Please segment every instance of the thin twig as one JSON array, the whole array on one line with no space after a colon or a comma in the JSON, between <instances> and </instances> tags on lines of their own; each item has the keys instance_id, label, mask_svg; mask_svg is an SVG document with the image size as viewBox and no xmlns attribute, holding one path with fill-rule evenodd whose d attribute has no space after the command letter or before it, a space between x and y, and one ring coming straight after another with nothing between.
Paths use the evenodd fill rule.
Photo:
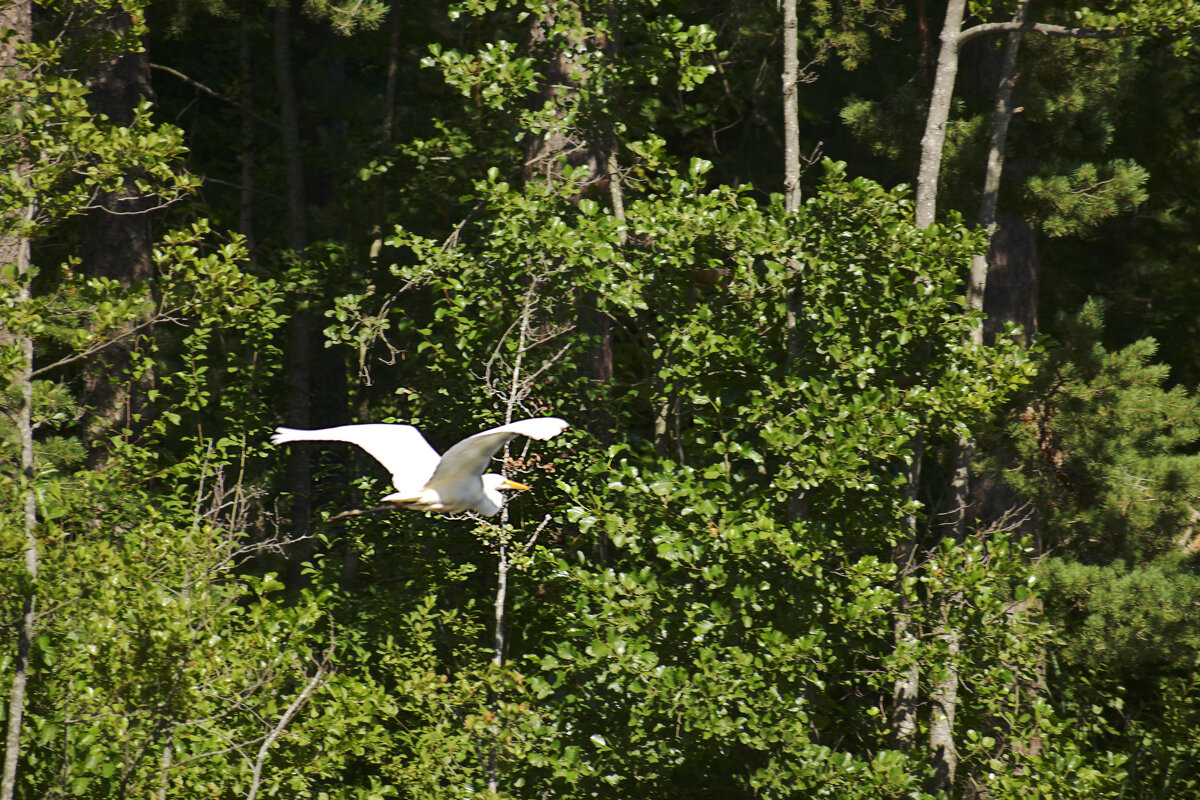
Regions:
<instances>
[{"instance_id":1,"label":"thin twig","mask_svg":"<svg viewBox=\"0 0 1200 800\"><path fill-rule=\"evenodd\" d=\"M276 741L311 694L324 680L327 674L325 669L332 654L332 642L331 650L319 666L314 676L288 707L280 718L278 722L260 746L252 771L252 780L250 788L247 794L247 800L255 800L261 781L261 774L269 748Z\"/></svg>"},{"instance_id":2,"label":"thin twig","mask_svg":"<svg viewBox=\"0 0 1200 800\"><path fill-rule=\"evenodd\" d=\"M367 509L352 509L341 512L329 518L326 522L330 523L353 517L364 515L398 510L404 508L404 506L394 503L387 504Z\"/></svg>"},{"instance_id":3,"label":"thin twig","mask_svg":"<svg viewBox=\"0 0 1200 800\"><path fill-rule=\"evenodd\" d=\"M237 189L241 191L247 191L274 200L281 202L286 202L286 198L278 194L266 191L213 177L208 175L202 175L201 178L205 184L211 183Z\"/></svg>"},{"instance_id":4,"label":"thin twig","mask_svg":"<svg viewBox=\"0 0 1200 800\"><path fill-rule=\"evenodd\" d=\"M264 117L242 103L225 96L203 84L172 68L162 65L151 63L149 67L170 74L206 94L216 99L238 108L263 124L280 131L282 126L277 122Z\"/></svg>"},{"instance_id":5,"label":"thin twig","mask_svg":"<svg viewBox=\"0 0 1200 800\"><path fill-rule=\"evenodd\" d=\"M543 520L535 529L531 536L522 547L518 554L522 555L532 547L541 533L546 527L552 519L552 514L546 514Z\"/></svg>"},{"instance_id":6,"label":"thin twig","mask_svg":"<svg viewBox=\"0 0 1200 800\"><path fill-rule=\"evenodd\" d=\"M152 318L110 338L104 340L48 365L37 368L31 373L31 377L39 377L47 372L89 357L138 334L142 330L159 324L168 323L182 324L183 319L167 315L157 315Z\"/></svg>"}]
</instances>

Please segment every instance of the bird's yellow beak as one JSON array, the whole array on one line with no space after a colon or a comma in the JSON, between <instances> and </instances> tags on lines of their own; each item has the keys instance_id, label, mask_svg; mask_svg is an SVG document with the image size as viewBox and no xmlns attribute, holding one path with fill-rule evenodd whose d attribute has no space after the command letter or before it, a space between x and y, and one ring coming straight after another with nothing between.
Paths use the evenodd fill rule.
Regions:
<instances>
[{"instance_id":1,"label":"bird's yellow beak","mask_svg":"<svg viewBox=\"0 0 1200 800\"><path fill-rule=\"evenodd\" d=\"M507 479L500 484L499 488L507 490L527 490L531 488L530 486Z\"/></svg>"}]
</instances>

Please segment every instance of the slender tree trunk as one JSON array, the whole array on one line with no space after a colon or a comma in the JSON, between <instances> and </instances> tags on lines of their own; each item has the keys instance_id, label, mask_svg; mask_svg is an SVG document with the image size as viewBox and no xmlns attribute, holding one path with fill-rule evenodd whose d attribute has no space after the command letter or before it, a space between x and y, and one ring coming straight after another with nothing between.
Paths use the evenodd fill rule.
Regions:
<instances>
[{"instance_id":1,"label":"slender tree trunk","mask_svg":"<svg viewBox=\"0 0 1200 800\"><path fill-rule=\"evenodd\" d=\"M3 770L0 774L0 800L12 800L15 791L35 627L36 599L39 568L39 553L36 535L36 498L34 493L33 418L32 374L33 368L33 340L27 333L0 329L0 340L18 344L21 354L19 366L11 378L21 397L16 420L21 456L21 492L25 546L24 558L26 575L21 615L17 630L17 649L8 696ZM0 8L0 72L6 78L22 78L25 72L16 59L14 44L32 39L32 3L16 2ZM16 301L22 305L31 299L29 279L30 245L26 233L18 228L18 232L0 238L0 266L15 266L15 279L19 282ZM34 208L28 207L17 212L27 226L34 218ZM30 166L27 162L8 166L27 176ZM14 113L18 109L4 109L0 113Z\"/></svg>"},{"instance_id":2,"label":"slender tree trunk","mask_svg":"<svg viewBox=\"0 0 1200 800\"><path fill-rule=\"evenodd\" d=\"M256 125L254 105L255 69L250 25L242 25L239 57L241 70L241 185L239 201L239 230L246 240L247 250L253 260L257 246L255 227L255 153ZM248 4L243 4L243 14L249 13Z\"/></svg>"},{"instance_id":3,"label":"slender tree trunk","mask_svg":"<svg viewBox=\"0 0 1200 800\"><path fill-rule=\"evenodd\" d=\"M1017 62L1022 33L1016 32L1007 35L1005 43L996 95L992 130L990 134L984 185L977 222L986 231L990 241L996 229L999 189L1004 167L1007 135L1014 111L1012 99L1017 77ZM983 311L988 275L987 253L977 255L973 260L967 291L968 304L974 309ZM1029 0L1021 0L1012 22L1020 24L1025 21L1028 11ZM973 333L973 342L978 345L983 343L983 327L981 323Z\"/></svg>"},{"instance_id":4,"label":"slender tree trunk","mask_svg":"<svg viewBox=\"0 0 1200 800\"><path fill-rule=\"evenodd\" d=\"M892 724L893 736L896 747L909 752L916 746L917 719L920 673L919 666L914 659L893 683L892 714ZM902 607L897 615L894 625L894 641L898 651L909 652L916 648L917 639L910 629L912 622L911 617L906 607Z\"/></svg>"},{"instance_id":5,"label":"slender tree trunk","mask_svg":"<svg viewBox=\"0 0 1200 800\"><path fill-rule=\"evenodd\" d=\"M1007 133L1013 114L1012 98L1017 76L1017 59L1022 33L1014 32L1006 36L996 94L992 130L990 134L984 185L977 222L988 233L989 249L973 257L967 285L966 298L970 308L983 312L989 269L990 243L996 231L998 197L1004 164ZM976 451L976 443L973 435L959 438L955 451L955 465L951 485L952 504L948 521L953 536L959 541L965 540L972 518L970 466ZM984 343L985 320L981 318L971 331L971 343L979 347ZM1018 5L1013 21L1016 25L1024 22L1028 11L1028 0L1024 0Z\"/></svg>"},{"instance_id":6,"label":"slender tree trunk","mask_svg":"<svg viewBox=\"0 0 1200 800\"><path fill-rule=\"evenodd\" d=\"M509 550L509 510L506 504L500 511L497 581L493 607L494 619L492 666L498 670L504 666L507 643L507 598L511 565ZM530 285L525 295L518 333L518 340L507 392L504 423L510 424L516 411L524 373L524 356L529 338L537 285L536 279ZM487 747L485 759L485 778L489 793L495 795L499 791L499 754L494 735ZM497 698L492 697L493 714L498 711ZM509 452L507 444L503 450L506 460Z\"/></svg>"},{"instance_id":7,"label":"slender tree trunk","mask_svg":"<svg viewBox=\"0 0 1200 800\"><path fill-rule=\"evenodd\" d=\"M949 0L945 20L940 39L941 43L924 135L921 141L921 157L917 182L916 207L916 223L919 228L926 228L934 222L936 215L938 181L958 64L959 37L965 12L966 0Z\"/></svg>"},{"instance_id":8,"label":"slender tree trunk","mask_svg":"<svg viewBox=\"0 0 1200 800\"><path fill-rule=\"evenodd\" d=\"M25 563L27 583L17 635L17 652L13 667L13 678L9 693L4 766L0 781L0 800L11 800L14 796L17 768L20 755L22 728L35 628L36 599L39 568L39 553L36 535L36 500L33 486L34 472L33 450L32 397L33 341L27 336L21 336L20 341L22 353L22 366L15 378L21 393L21 403L18 413L17 426L21 449L23 516L25 539ZM28 302L28 283L19 297L20 301ZM19 275L24 283L26 272ZM28 262L26 257L24 264L27 271ZM28 241L24 252L28 255Z\"/></svg>"},{"instance_id":9,"label":"slender tree trunk","mask_svg":"<svg viewBox=\"0 0 1200 800\"><path fill-rule=\"evenodd\" d=\"M915 223L923 229L933 224L936 218L939 174L958 66L960 38L967 0L949 0L940 40L940 47L924 134L921 141L921 156L917 181ZM957 762L957 754L953 738L953 724L957 701L958 675L953 656L947 662L940 681L931 689L930 743L935 765L934 791L952 788ZM959 644L958 631L944 625L936 634L946 642L947 649L956 655ZM920 476L921 460L918 454L910 471L910 489L915 491ZM912 689L910 675L896 683L898 691L902 686Z\"/></svg>"},{"instance_id":10,"label":"slender tree trunk","mask_svg":"<svg viewBox=\"0 0 1200 800\"><path fill-rule=\"evenodd\" d=\"M961 644L961 631L950 622L944 608L944 618L935 635L945 646L946 656L943 666L943 677L931 691L930 702L929 740L934 759L935 774L932 789L933 794L941 791L949 795L953 790L957 769L958 757L954 736L954 725L959 685L958 660Z\"/></svg>"},{"instance_id":11,"label":"slender tree trunk","mask_svg":"<svg viewBox=\"0 0 1200 800\"><path fill-rule=\"evenodd\" d=\"M403 14L398 2L392 2L389 14L389 23L390 31L384 105L380 131L380 154L385 157L389 151L393 140L393 129L395 122L395 97L398 84L401 49L401 37L403 30ZM375 226L374 233L369 252L371 258L377 258L381 251L386 230L385 194L383 182L380 181L376 191Z\"/></svg>"},{"instance_id":12,"label":"slender tree trunk","mask_svg":"<svg viewBox=\"0 0 1200 800\"><path fill-rule=\"evenodd\" d=\"M27 582L17 634L17 652L13 667L13 680L9 691L4 766L0 781L0 800L13 799L21 744L22 727L35 627L36 598L39 569L39 553L36 535L36 501L33 484L34 470L32 411L33 339L23 332L15 337L21 351L21 364L13 379L20 392L21 399L16 421L21 454L23 522L25 541L24 557ZM29 283L29 243L26 238L4 237L10 241L0 242L0 254L7 265L14 262L8 259L11 251L16 250L17 279L21 284L18 294L18 303L25 304L31 299ZM32 219L32 209L28 209L26 220ZM12 341L10 331L2 333ZM0 24L9 22L0 17Z\"/></svg>"},{"instance_id":13,"label":"slender tree trunk","mask_svg":"<svg viewBox=\"0 0 1200 800\"><path fill-rule=\"evenodd\" d=\"M1002 229L998 212L998 197L1005 161L1005 151L1008 129L1014 114L1013 94L1018 74L1018 53L1023 33L1013 32L1006 36L996 94L993 127L990 137L986 172L978 219L979 226L987 232L989 245L986 254L978 254L973 259L967 297L972 308L985 311L987 315L973 331L973 343L980 345L994 337L1005 321L1015 320L1024 326L1028 336L1036 329L1036 247L1032 229L1024 220L1012 219ZM954 491L957 503L963 506L973 500L987 523L985 512L1008 501L1000 518L1021 500L994 481L980 483L971 478L968 469L975 450L975 439L960 440ZM1019 752L1036 755L1041 749L1040 734L1036 731L1028 741L1011 741L1009 745ZM1035 694L1044 694L1044 685L1039 679L1029 685L1016 678L1014 697L1019 697L1021 688ZM1012 616L1029 615L1032 601L1013 604L1008 613ZM1012 22L1022 24L1027 18L1029 1L1021 0ZM1022 712L1018 705L1012 712L1016 717Z\"/></svg>"},{"instance_id":14,"label":"slender tree trunk","mask_svg":"<svg viewBox=\"0 0 1200 800\"><path fill-rule=\"evenodd\" d=\"M291 53L292 24L290 3L284 2L276 7L274 14L274 61L276 82L280 105L280 117L286 187L287 233L288 248L298 254L307 246L304 175L300 146L300 129ZM311 346L313 325L307 299L299 296L289 324L288 361L288 413L290 424L301 429L311 427ZM305 445L291 447L288 473L292 526L295 535L304 535L309 529L311 518L310 488L311 484L310 448Z\"/></svg>"},{"instance_id":15,"label":"slender tree trunk","mask_svg":"<svg viewBox=\"0 0 1200 800\"><path fill-rule=\"evenodd\" d=\"M904 583L913 573L916 554L920 548L919 519L913 511L905 515L904 524L908 534L908 541L894 549L893 560L898 569L896 578L897 590L902 599L897 609L894 625L894 648L910 662L893 682L893 701L891 711L895 741L898 747L909 751L916 747L917 716L920 686L920 666L913 652L918 643L913 623L912 613L905 595ZM924 434L918 433L911 442L912 452L911 462L906 468L905 501L911 504L917 499L925 446Z\"/></svg>"},{"instance_id":16,"label":"slender tree trunk","mask_svg":"<svg viewBox=\"0 0 1200 800\"><path fill-rule=\"evenodd\" d=\"M801 200L800 171L798 95L799 62L798 57L798 26L796 0L783 0L783 62L782 83L783 93L785 209L791 214L799 209Z\"/></svg>"},{"instance_id":17,"label":"slender tree trunk","mask_svg":"<svg viewBox=\"0 0 1200 800\"><path fill-rule=\"evenodd\" d=\"M798 90L799 73L797 0L783 0L783 63L782 78L783 100L785 209L788 214L795 214L801 207ZM800 322L803 312L803 271L800 259L794 255L788 261L785 331L786 369L789 376L797 376L801 360L803 345L800 335ZM797 488L789 498L787 513L789 521L794 522L808 517L807 494L802 488Z\"/></svg>"},{"instance_id":18,"label":"slender tree trunk","mask_svg":"<svg viewBox=\"0 0 1200 800\"><path fill-rule=\"evenodd\" d=\"M160 779L157 795L157 800L167 800L170 781L170 769L173 759L173 742L172 738L169 734L163 746L159 764Z\"/></svg>"},{"instance_id":19,"label":"slender tree trunk","mask_svg":"<svg viewBox=\"0 0 1200 800\"><path fill-rule=\"evenodd\" d=\"M898 565L897 582L898 603L893 632L895 649L908 664L894 682L891 715L893 736L896 747L909 752L916 747L917 717L920 683L920 669L915 656L918 643L904 582L912 574L914 560L918 549L916 530L917 521L914 517L909 521L910 538L905 544L897 546L893 554L893 562Z\"/></svg>"},{"instance_id":20,"label":"slender tree trunk","mask_svg":"<svg viewBox=\"0 0 1200 800\"><path fill-rule=\"evenodd\" d=\"M507 509L503 509L501 526L502 531L499 546L499 560L497 576L497 585L494 603L494 632L492 664L498 670L503 667L506 642L506 610L509 572L510 568L507 543L504 538L504 531L507 527ZM497 746L493 738L487 749L486 780L488 790L494 797L499 791L499 755Z\"/></svg>"}]
</instances>

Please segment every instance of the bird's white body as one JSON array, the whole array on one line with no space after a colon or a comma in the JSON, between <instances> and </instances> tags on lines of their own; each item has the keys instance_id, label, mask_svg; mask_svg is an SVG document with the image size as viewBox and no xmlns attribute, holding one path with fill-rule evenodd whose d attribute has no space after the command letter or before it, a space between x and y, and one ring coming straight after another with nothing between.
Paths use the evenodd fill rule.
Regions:
<instances>
[{"instance_id":1,"label":"bird's white body","mask_svg":"<svg viewBox=\"0 0 1200 800\"><path fill-rule=\"evenodd\" d=\"M484 515L494 515L505 505L500 489L525 489L530 487L509 480L502 475L484 472L494 453L507 442L519 434L544 441L561 433L569 424L554 416L521 420L481 432L458 442L440 457L416 428L409 425L381 423L343 426L314 430L304 430L280 427L270 440L276 445L298 441L338 441L356 444L376 459L391 473L393 484L397 491L384 497L384 501L422 510L452 513L475 511Z\"/></svg>"}]
</instances>

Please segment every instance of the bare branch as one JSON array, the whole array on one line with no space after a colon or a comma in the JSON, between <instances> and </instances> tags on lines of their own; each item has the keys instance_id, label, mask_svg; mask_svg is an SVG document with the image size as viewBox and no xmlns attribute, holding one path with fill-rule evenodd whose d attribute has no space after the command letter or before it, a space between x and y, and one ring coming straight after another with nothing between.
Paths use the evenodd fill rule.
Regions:
<instances>
[{"instance_id":1,"label":"bare branch","mask_svg":"<svg viewBox=\"0 0 1200 800\"><path fill-rule=\"evenodd\" d=\"M277 130L282 129L279 123L261 116L251 108L240 102L225 96L203 84L172 68L162 65L151 63L149 67L169 74L218 100L234 106L238 108L263 124Z\"/></svg>"},{"instance_id":2,"label":"bare branch","mask_svg":"<svg viewBox=\"0 0 1200 800\"><path fill-rule=\"evenodd\" d=\"M278 722L260 746L253 768L251 785L247 795L247 800L254 800L260 787L262 771L269 748L284 731L295 715L308 699L311 694L323 683L327 675L326 667L331 654L327 654L325 659L318 667L314 676L283 713Z\"/></svg>"},{"instance_id":3,"label":"bare branch","mask_svg":"<svg viewBox=\"0 0 1200 800\"><path fill-rule=\"evenodd\" d=\"M274 200L281 202L286 202L286 198L278 194L243 185L238 183L227 181L206 175L201 175L202 179L206 184L211 183L237 189L241 191L247 191Z\"/></svg>"},{"instance_id":4,"label":"bare branch","mask_svg":"<svg viewBox=\"0 0 1200 800\"><path fill-rule=\"evenodd\" d=\"M1005 22L983 23L962 31L956 39L959 45L983 35L1002 33L1039 33L1045 35L1063 36L1077 38L1109 39L1132 35L1131 31L1126 28L1104 29L1082 28L1073 28L1049 23L1005 21Z\"/></svg>"},{"instance_id":5,"label":"bare branch","mask_svg":"<svg viewBox=\"0 0 1200 800\"><path fill-rule=\"evenodd\" d=\"M552 514L546 514L544 518L535 529L533 533L530 537L520 549L517 555L522 555L532 547L541 533L546 527L552 519Z\"/></svg>"},{"instance_id":6,"label":"bare branch","mask_svg":"<svg viewBox=\"0 0 1200 800\"><path fill-rule=\"evenodd\" d=\"M79 206L79 210L94 211L100 211L111 216L135 216L152 213L169 207L183 199L182 195L163 200L154 205L132 211L119 211L102 204L93 201L86 205ZM151 195L143 196L139 195L118 199L127 202L142 200Z\"/></svg>"},{"instance_id":7,"label":"bare branch","mask_svg":"<svg viewBox=\"0 0 1200 800\"><path fill-rule=\"evenodd\" d=\"M89 357L138 334L142 330L163 323L171 323L182 324L182 320L167 314L162 314L124 331L111 338L106 339L48 365L40 367L32 371L31 377L38 377L50 371L58 368Z\"/></svg>"}]
</instances>

